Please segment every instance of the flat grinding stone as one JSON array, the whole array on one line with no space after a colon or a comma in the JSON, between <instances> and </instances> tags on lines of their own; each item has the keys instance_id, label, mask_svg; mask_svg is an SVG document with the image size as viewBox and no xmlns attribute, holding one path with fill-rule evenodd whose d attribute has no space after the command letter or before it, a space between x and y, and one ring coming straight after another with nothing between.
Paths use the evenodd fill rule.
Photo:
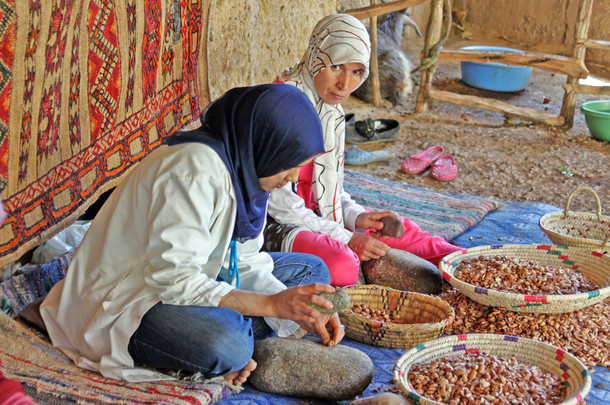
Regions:
<instances>
[{"instance_id":1,"label":"flat grinding stone","mask_svg":"<svg viewBox=\"0 0 610 405\"><path fill-rule=\"evenodd\" d=\"M319 342L302 339L272 337L256 342L253 357L258 365L247 380L260 391L283 395L318 398L332 401L349 400L364 392L372 380L374 372L374 366L370 358L364 353L356 349L341 344L329 347L323 345Z\"/></svg>"}]
</instances>

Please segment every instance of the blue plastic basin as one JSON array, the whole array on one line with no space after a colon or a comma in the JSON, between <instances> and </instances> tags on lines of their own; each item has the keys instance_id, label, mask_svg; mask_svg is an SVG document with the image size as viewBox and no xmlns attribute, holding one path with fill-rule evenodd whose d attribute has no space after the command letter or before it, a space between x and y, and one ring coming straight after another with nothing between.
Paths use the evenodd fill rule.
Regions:
<instances>
[{"instance_id":1,"label":"blue plastic basin","mask_svg":"<svg viewBox=\"0 0 610 405\"><path fill-rule=\"evenodd\" d=\"M492 62L461 62L462 81L470 86L481 89L502 92L513 92L520 91L526 88L532 71L532 67L515 66ZM506 52L523 53L525 51L509 48L490 46L467 46L460 49L467 50L500 51Z\"/></svg>"},{"instance_id":2,"label":"blue plastic basin","mask_svg":"<svg viewBox=\"0 0 610 405\"><path fill-rule=\"evenodd\" d=\"M610 142L610 100L599 100L597 101L592 101L586 102L581 105L581 110L585 116L586 123L593 137L598 140Z\"/></svg>"}]
</instances>

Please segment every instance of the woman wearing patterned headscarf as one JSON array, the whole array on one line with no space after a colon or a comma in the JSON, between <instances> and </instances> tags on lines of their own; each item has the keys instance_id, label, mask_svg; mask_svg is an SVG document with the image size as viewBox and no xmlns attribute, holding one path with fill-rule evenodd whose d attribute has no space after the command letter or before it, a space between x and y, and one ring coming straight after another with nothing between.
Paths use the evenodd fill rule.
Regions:
<instances>
[{"instance_id":1,"label":"woman wearing patterned headscarf","mask_svg":"<svg viewBox=\"0 0 610 405\"><path fill-rule=\"evenodd\" d=\"M319 291L332 292L327 268L319 258L311 255L260 252L268 192L296 179L299 168L323 150L322 133L316 112L305 95L290 85L269 85L232 89L205 110L200 129L174 135L162 146L143 159L123 180L98 213L70 264L66 277L53 288L41 306L41 313L53 344L81 367L100 372L106 377L136 381L172 378L155 370L180 370L202 374L207 378L221 375L234 384L242 384L255 366L252 356L254 340L266 337L274 330L282 337L294 333L299 327L319 335L322 343L339 342L344 335L337 314L324 315L307 304L314 303L331 309L333 304L317 295ZM284 112L285 107L295 110L296 118L287 121Z\"/></svg>"},{"instance_id":2,"label":"woman wearing patterned headscarf","mask_svg":"<svg viewBox=\"0 0 610 405\"><path fill-rule=\"evenodd\" d=\"M382 218L396 214L389 212L369 212L355 202L343 188L344 167L345 121L344 112L340 104L365 81L369 72L370 46L368 31L359 20L347 14L334 14L324 18L317 23L312 33L308 47L299 63L279 74L274 82L294 85L305 93L316 108L323 127L325 153L317 156L312 163L301 169L295 194L293 184L273 191L269 199L269 214L271 218L265 231L265 248L270 251L299 252L316 254L325 261L331 274L331 284L337 286L351 285L357 281L361 261L379 258L384 255L392 248L402 249L437 264L442 257L459 249L441 238L432 236L410 220L401 217L405 232L401 238L382 238L378 232L383 228Z\"/></svg>"}]
</instances>

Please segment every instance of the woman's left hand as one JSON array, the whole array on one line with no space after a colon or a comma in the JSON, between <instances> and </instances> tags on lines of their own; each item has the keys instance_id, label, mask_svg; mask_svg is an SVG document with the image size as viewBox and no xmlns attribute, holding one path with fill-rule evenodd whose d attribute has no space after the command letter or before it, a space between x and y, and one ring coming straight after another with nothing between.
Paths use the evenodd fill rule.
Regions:
<instances>
[{"instance_id":1,"label":"woman's left hand","mask_svg":"<svg viewBox=\"0 0 610 405\"><path fill-rule=\"evenodd\" d=\"M308 332L319 334L323 344L327 345L331 340L336 344L340 342L345 335L338 316L336 313L328 315L322 313L309 304L315 304L323 308L332 309L334 304L319 295L319 292L334 293L335 289L329 285L318 283L313 283L305 285L290 287L278 293L271 295L267 295L235 289L226 294L220 301L219 306L236 310L244 315L253 316L267 316L295 321Z\"/></svg>"},{"instance_id":2,"label":"woman's left hand","mask_svg":"<svg viewBox=\"0 0 610 405\"><path fill-rule=\"evenodd\" d=\"M323 284L311 284L303 286L291 287L275 295L280 312L279 317L296 321L304 329L308 332L317 334L320 338L323 344L328 345L331 341L335 344L339 343L343 338L345 334L337 313L329 314L323 314L307 304L314 304L331 309L333 305L331 302L319 296L317 292L334 292L334 288Z\"/></svg>"},{"instance_id":3,"label":"woman's left hand","mask_svg":"<svg viewBox=\"0 0 610 405\"><path fill-rule=\"evenodd\" d=\"M324 345L330 346L338 344L342 340L345 335L345 332L343 326L340 321L337 312L329 315L323 315L312 325L308 325L301 323L299 323L304 329L311 333L315 333L320 337L321 341Z\"/></svg>"}]
</instances>

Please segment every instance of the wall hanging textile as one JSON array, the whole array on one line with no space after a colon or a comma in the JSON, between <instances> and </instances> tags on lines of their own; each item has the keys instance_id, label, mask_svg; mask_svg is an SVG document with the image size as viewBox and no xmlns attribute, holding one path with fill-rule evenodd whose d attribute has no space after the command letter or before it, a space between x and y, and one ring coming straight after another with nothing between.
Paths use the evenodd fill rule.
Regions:
<instances>
[{"instance_id":1,"label":"wall hanging textile","mask_svg":"<svg viewBox=\"0 0 610 405\"><path fill-rule=\"evenodd\" d=\"M201 46L206 41L207 7L202 0L0 0L0 192L8 217L0 229L0 266L14 261L30 249L42 243L77 219L101 193L115 186L125 172L161 143L162 139L199 115L202 103L198 74L208 66L200 60Z\"/></svg>"}]
</instances>

